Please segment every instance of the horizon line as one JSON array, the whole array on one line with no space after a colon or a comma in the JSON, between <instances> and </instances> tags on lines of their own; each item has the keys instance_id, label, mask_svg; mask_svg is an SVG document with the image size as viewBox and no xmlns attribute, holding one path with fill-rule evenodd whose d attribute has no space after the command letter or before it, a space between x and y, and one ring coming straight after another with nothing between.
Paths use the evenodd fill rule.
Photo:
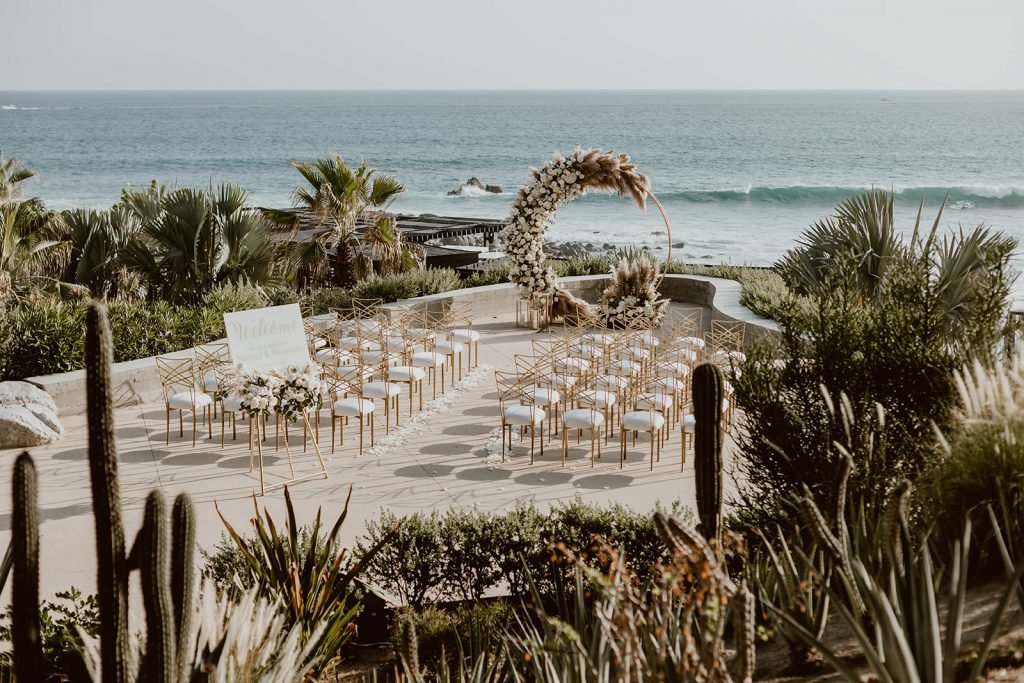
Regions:
<instances>
[{"instance_id":1,"label":"horizon line","mask_svg":"<svg viewBox=\"0 0 1024 683\"><path fill-rule=\"evenodd\" d=\"M535 92L558 93L599 92L643 92L656 93L689 92L756 93L779 92L926 92L934 93L953 92L994 92L1005 93L1024 92L1024 88L984 88L866 87L835 87L823 88L803 87L781 88L628 88L560 88L556 87L542 88L370 88L230 88L208 87L180 88L176 87L158 88L0 88L0 92L58 92L62 93L107 92L127 93L132 92L286 92L321 93L356 92L433 92L458 93Z\"/></svg>"}]
</instances>

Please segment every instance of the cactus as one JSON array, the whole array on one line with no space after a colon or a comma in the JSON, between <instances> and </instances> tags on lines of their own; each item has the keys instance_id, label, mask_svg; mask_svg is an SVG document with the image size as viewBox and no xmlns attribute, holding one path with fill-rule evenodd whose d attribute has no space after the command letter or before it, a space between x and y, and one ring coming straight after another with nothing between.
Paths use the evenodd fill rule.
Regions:
<instances>
[{"instance_id":1,"label":"cactus","mask_svg":"<svg viewBox=\"0 0 1024 683\"><path fill-rule=\"evenodd\" d=\"M413 680L419 680L420 674L418 640L413 611L409 610L403 614L401 624L401 643L402 647L401 656L402 662L409 677Z\"/></svg>"},{"instance_id":2,"label":"cactus","mask_svg":"<svg viewBox=\"0 0 1024 683\"><path fill-rule=\"evenodd\" d=\"M39 597L39 532L37 514L37 482L36 471L30 455L26 451L16 459L13 480L12 547L13 563L13 579L12 602L14 627L12 631L14 652L15 675L18 681L42 681L46 679L40 632Z\"/></svg>"},{"instance_id":3,"label":"cactus","mask_svg":"<svg viewBox=\"0 0 1024 683\"><path fill-rule=\"evenodd\" d=\"M169 582L169 546L165 521L165 504L162 494L157 490L153 490L146 499L143 525L138 535L132 555L138 559L141 575L141 585L146 614L147 635L141 673L139 679L156 683L172 683L175 679L175 649L174 612Z\"/></svg>"},{"instance_id":4,"label":"cactus","mask_svg":"<svg viewBox=\"0 0 1024 683\"><path fill-rule=\"evenodd\" d=\"M128 570L125 549L125 537L121 513L111 380L113 360L111 335L105 308L94 301L87 310L86 353L88 444L90 476L97 538L96 544L98 569L97 592L100 620L101 679L103 683L120 683L129 679L129 646L127 608L128 600Z\"/></svg>"},{"instance_id":5,"label":"cactus","mask_svg":"<svg viewBox=\"0 0 1024 683\"><path fill-rule=\"evenodd\" d=\"M174 601L174 622L177 659L177 675L182 680L187 680L188 668L192 663L189 643L191 607L194 591L195 521L194 509L188 496L180 493L175 499L172 511L171 558L170 588Z\"/></svg>"},{"instance_id":6,"label":"cactus","mask_svg":"<svg viewBox=\"0 0 1024 683\"><path fill-rule=\"evenodd\" d=\"M755 647L756 625L755 599L747 584L745 579L741 584L737 593L734 604L736 619L736 645L737 653L736 658L739 663L739 678L742 683L752 683L756 667L756 654Z\"/></svg>"},{"instance_id":7,"label":"cactus","mask_svg":"<svg viewBox=\"0 0 1024 683\"><path fill-rule=\"evenodd\" d=\"M698 512L702 531L707 540L715 540L720 549L721 543L722 490L722 450L723 446L722 413L724 394L724 380L721 369L712 364L706 363L698 366L694 371L692 381L692 391L696 424L694 439L695 465L695 481Z\"/></svg>"}]
</instances>

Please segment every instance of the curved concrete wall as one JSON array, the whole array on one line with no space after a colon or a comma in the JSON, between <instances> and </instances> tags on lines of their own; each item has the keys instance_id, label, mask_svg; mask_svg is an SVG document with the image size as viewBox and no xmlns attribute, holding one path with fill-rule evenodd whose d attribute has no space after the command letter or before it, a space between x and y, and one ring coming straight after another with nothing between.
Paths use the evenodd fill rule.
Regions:
<instances>
[{"instance_id":1,"label":"curved concrete wall","mask_svg":"<svg viewBox=\"0 0 1024 683\"><path fill-rule=\"evenodd\" d=\"M666 275L661 286L662 295L675 301L698 304L710 309L713 320L741 320L748 323L748 340L777 331L774 321L756 315L739 302L740 284L736 281L692 275ZM160 401L162 395L153 357L114 364L112 378L116 407ZM413 302L442 307L446 301L471 300L475 317L482 319L498 312L514 312L518 295L516 288L509 283L447 292L403 301L403 306ZM45 389L55 400L61 415L78 414L86 409L85 370L34 377L25 380ZM559 278L559 284L587 301L596 302L610 278L606 275ZM168 355L185 357L194 354L194 348ZM399 304L389 304L384 308L395 308Z\"/></svg>"}]
</instances>

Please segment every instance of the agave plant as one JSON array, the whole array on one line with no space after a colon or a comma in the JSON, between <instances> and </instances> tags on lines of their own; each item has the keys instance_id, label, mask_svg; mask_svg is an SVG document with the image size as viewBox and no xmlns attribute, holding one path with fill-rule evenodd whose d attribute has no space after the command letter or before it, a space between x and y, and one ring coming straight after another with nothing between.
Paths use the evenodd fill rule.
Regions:
<instances>
[{"instance_id":1,"label":"agave plant","mask_svg":"<svg viewBox=\"0 0 1024 683\"><path fill-rule=\"evenodd\" d=\"M383 211L406 187L394 176L379 173L366 160L354 169L348 166L340 155L335 154L309 162L292 162L295 168L308 184L293 191L294 204L311 212L315 216L319 232L308 245L288 247L288 255L292 272L302 271L323 278L330 269L335 286L350 287L359 279L374 274L374 256L383 256L380 266L383 273L402 272L403 267L411 265L391 219L382 213L371 217L361 243L356 232L356 221L369 215L369 211ZM333 244L334 258L328 266L327 258Z\"/></svg>"},{"instance_id":2,"label":"agave plant","mask_svg":"<svg viewBox=\"0 0 1024 683\"><path fill-rule=\"evenodd\" d=\"M265 510L261 514L254 497L255 516L252 521L259 542L253 545L240 535L221 514L221 519L247 564L250 582L258 588L262 596L281 601L289 623L302 627L303 642L325 666L338 657L340 649L354 636L353 622L359 612L360 604L354 593L356 577L390 539L392 533L387 533L365 551L357 561L351 561L346 550L339 547L339 533L346 518L352 491L350 487L343 509L332 528L324 535L319 508L307 542L300 542L300 533L289 491L285 489L287 520L280 533L269 512Z\"/></svg>"},{"instance_id":3,"label":"agave plant","mask_svg":"<svg viewBox=\"0 0 1024 683\"><path fill-rule=\"evenodd\" d=\"M795 553L792 545L800 539L800 533L794 534L790 542L779 527L775 543L759 531L759 535L763 544L748 566L761 604L768 607L768 617L773 609L785 613L805 631L821 639L828 621L830 595L815 577L832 575L831 558L815 545L808 549L797 546ZM818 658L814 650L801 635L790 625L790 621L777 618L771 621L774 631L784 639L790 650L791 670L796 671L802 670Z\"/></svg>"}]
</instances>

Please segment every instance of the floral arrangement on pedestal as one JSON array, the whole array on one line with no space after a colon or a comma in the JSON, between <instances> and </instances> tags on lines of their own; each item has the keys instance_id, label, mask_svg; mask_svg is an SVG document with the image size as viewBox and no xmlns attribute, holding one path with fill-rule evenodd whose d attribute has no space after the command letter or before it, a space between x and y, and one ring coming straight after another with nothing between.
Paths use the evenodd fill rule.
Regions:
<instances>
[{"instance_id":1,"label":"floral arrangement on pedestal","mask_svg":"<svg viewBox=\"0 0 1024 683\"><path fill-rule=\"evenodd\" d=\"M276 395L279 401L278 408L279 413L288 421L295 421L307 410L318 410L322 405L325 383L320 380L321 370L319 366L311 363L301 373L296 367L289 367L286 375L281 379Z\"/></svg>"},{"instance_id":2,"label":"floral arrangement on pedestal","mask_svg":"<svg viewBox=\"0 0 1024 683\"><path fill-rule=\"evenodd\" d=\"M601 299L601 311L608 327L612 328L639 327L647 329L659 326L665 315L669 299L659 299L658 287L661 280L660 266L654 258L643 251L632 249L622 253L619 263L611 270L611 281L608 287L603 291Z\"/></svg>"},{"instance_id":3,"label":"floral arrangement on pedestal","mask_svg":"<svg viewBox=\"0 0 1024 683\"><path fill-rule=\"evenodd\" d=\"M219 401L231 395L241 397L240 411L247 417L267 417L278 412L286 419L293 422L304 410L319 409L322 404L323 383L320 378L320 368L315 364L310 364L302 373L293 367L289 368L285 375L248 370L242 365L236 366L225 372L219 383L215 396Z\"/></svg>"},{"instance_id":4,"label":"floral arrangement on pedestal","mask_svg":"<svg viewBox=\"0 0 1024 683\"><path fill-rule=\"evenodd\" d=\"M511 262L510 280L519 286L524 297L533 301L537 294L549 293L553 295L555 315L580 315L585 311L592 313L592 306L557 285L555 273L545 263L544 236L547 225L559 206L592 189L617 192L621 196L630 196L641 209L645 209L648 196L655 201L669 229L668 221L661 206L650 191L648 178L638 171L628 155L594 149L586 150L578 149L566 158L558 153L540 169L531 169L531 182L519 190L508 220L508 225L502 235L505 250Z\"/></svg>"}]
</instances>

